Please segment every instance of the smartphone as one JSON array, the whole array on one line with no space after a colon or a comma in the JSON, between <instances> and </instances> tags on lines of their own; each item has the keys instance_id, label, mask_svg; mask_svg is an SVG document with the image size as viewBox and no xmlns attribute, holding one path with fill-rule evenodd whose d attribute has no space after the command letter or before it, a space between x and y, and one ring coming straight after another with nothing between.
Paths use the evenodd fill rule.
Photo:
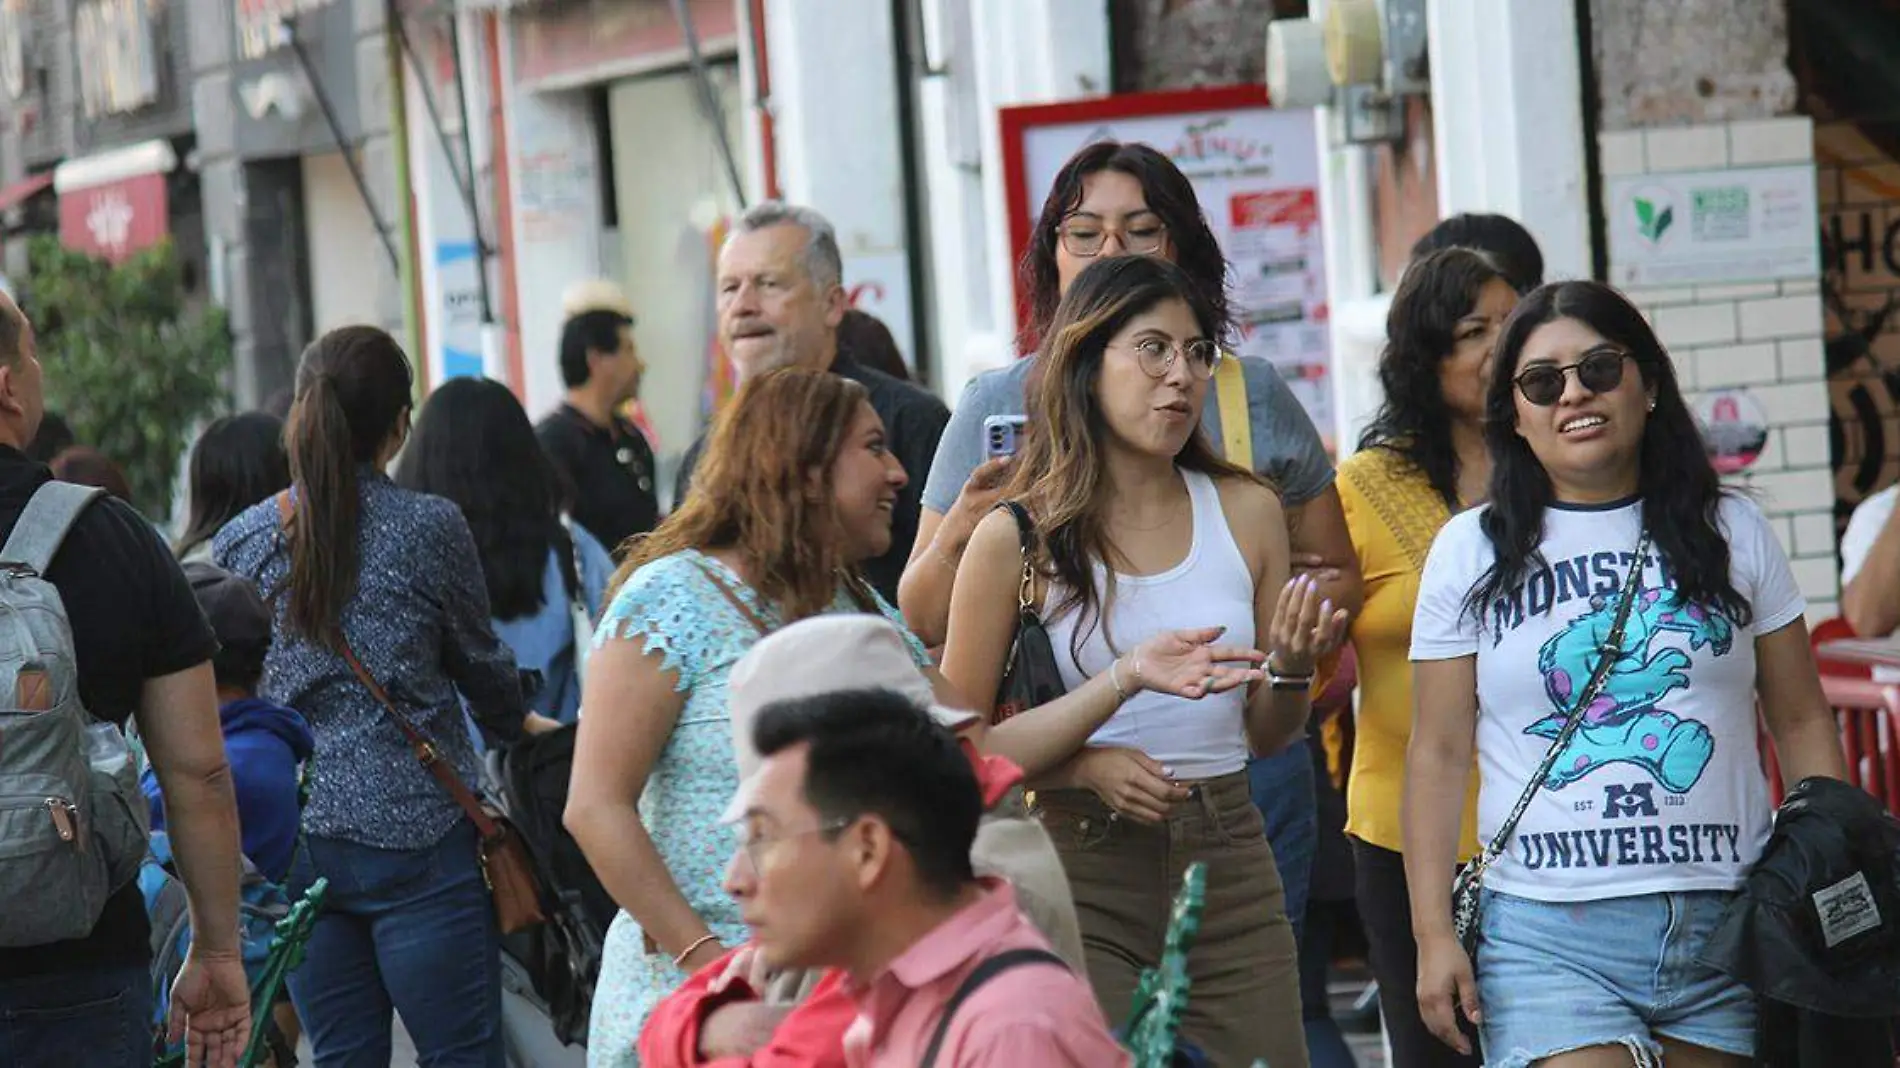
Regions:
<instances>
[{"instance_id":1,"label":"smartphone","mask_svg":"<svg viewBox=\"0 0 1900 1068\"><path fill-rule=\"evenodd\" d=\"M1027 416L1019 415L997 415L986 418L983 427L985 456L989 459L1016 455L1025 432Z\"/></svg>"}]
</instances>

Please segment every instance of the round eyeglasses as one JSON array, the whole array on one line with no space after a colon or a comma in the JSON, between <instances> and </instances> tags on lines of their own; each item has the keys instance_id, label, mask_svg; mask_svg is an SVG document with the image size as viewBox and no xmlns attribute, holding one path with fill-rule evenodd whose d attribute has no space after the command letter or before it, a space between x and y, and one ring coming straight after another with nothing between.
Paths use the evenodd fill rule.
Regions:
<instances>
[{"instance_id":1,"label":"round eyeglasses","mask_svg":"<svg viewBox=\"0 0 1900 1068\"><path fill-rule=\"evenodd\" d=\"M1631 354L1619 349L1604 348L1592 351L1576 362L1568 365L1541 364L1525 369L1512 380L1526 401L1540 407L1553 405L1562 397L1565 387L1564 375L1574 370L1582 387L1594 394L1608 393L1618 388L1623 379L1625 362Z\"/></svg>"},{"instance_id":2,"label":"round eyeglasses","mask_svg":"<svg viewBox=\"0 0 1900 1068\"><path fill-rule=\"evenodd\" d=\"M1072 218L1059 224L1057 231L1063 248L1072 255L1081 258L1091 258L1101 254L1111 233L1118 238L1122 251L1129 254L1148 255L1159 252L1165 240L1166 226L1158 221L1142 221L1124 229L1108 227L1093 218Z\"/></svg>"},{"instance_id":3,"label":"round eyeglasses","mask_svg":"<svg viewBox=\"0 0 1900 1068\"><path fill-rule=\"evenodd\" d=\"M1165 378L1178 358L1185 357L1190 372L1197 379L1205 381L1213 377L1223 357L1219 344L1209 339L1195 339L1184 342L1171 342L1158 338L1142 338L1128 346L1135 354L1143 372L1153 379Z\"/></svg>"}]
</instances>

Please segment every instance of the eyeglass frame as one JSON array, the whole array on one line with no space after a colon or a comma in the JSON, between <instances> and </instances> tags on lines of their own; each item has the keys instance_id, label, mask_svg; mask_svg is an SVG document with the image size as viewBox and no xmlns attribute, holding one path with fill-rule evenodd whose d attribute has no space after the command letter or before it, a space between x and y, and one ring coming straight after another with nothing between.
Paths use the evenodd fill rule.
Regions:
<instances>
[{"instance_id":1,"label":"eyeglass frame","mask_svg":"<svg viewBox=\"0 0 1900 1068\"><path fill-rule=\"evenodd\" d=\"M1152 246L1138 249L1131 246L1131 235L1125 226L1110 226L1104 221L1097 222L1102 231L1099 245L1092 251L1079 251L1069 244L1070 233L1069 226L1079 216L1071 215L1058 222L1055 227L1058 244L1071 255L1078 258L1091 259L1101 255L1107 239L1111 233L1119 237L1123 253L1135 255L1153 255L1161 250L1167 240L1168 224L1157 216L1155 224L1157 232Z\"/></svg>"},{"instance_id":2,"label":"eyeglass frame","mask_svg":"<svg viewBox=\"0 0 1900 1068\"><path fill-rule=\"evenodd\" d=\"M737 845L755 875L762 871L760 853L766 847L805 837L831 835L846 829L862 816L847 817L838 817L825 821L814 827L798 831L792 831L766 836L753 836L741 828Z\"/></svg>"},{"instance_id":3,"label":"eyeglass frame","mask_svg":"<svg viewBox=\"0 0 1900 1068\"><path fill-rule=\"evenodd\" d=\"M1136 357L1138 367L1150 378L1156 380L1164 379L1178 360L1187 357L1190 376L1199 381L1213 380L1226 354L1219 343L1209 338L1199 338L1188 341L1165 341L1157 337L1148 337L1122 346L1107 346L1111 348L1119 347L1133 352ZM1149 367L1148 358L1142 351L1143 346L1151 343L1165 345L1167 350L1166 358L1157 372ZM1207 362L1205 373L1201 369L1201 365L1187 354L1189 345L1207 345L1213 350L1213 357Z\"/></svg>"},{"instance_id":4,"label":"eyeglass frame","mask_svg":"<svg viewBox=\"0 0 1900 1068\"><path fill-rule=\"evenodd\" d=\"M1574 371L1581 386L1595 397L1611 392L1622 386L1625 361L1638 361L1634 352L1614 345L1603 345L1594 348L1572 363L1563 365L1542 364L1521 370L1512 379L1512 385L1526 402L1538 407L1550 407L1559 403L1567 386L1566 375ZM1583 366L1599 356L1616 356L1616 381L1603 390L1593 388L1583 377ZM1547 401L1539 401L1528 394L1523 379L1546 369L1554 370L1559 384L1557 393Z\"/></svg>"}]
</instances>

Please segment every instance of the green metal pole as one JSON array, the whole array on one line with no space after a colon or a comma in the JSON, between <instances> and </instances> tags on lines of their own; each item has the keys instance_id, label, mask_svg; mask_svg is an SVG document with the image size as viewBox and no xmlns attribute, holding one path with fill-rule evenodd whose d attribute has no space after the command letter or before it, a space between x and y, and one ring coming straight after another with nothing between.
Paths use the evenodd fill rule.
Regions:
<instances>
[{"instance_id":1,"label":"green metal pole","mask_svg":"<svg viewBox=\"0 0 1900 1068\"><path fill-rule=\"evenodd\" d=\"M407 120L404 59L397 28L402 17L397 0L387 0L385 38L390 106L390 135L392 139L395 170L396 224L399 252L399 282L402 292L403 328L408 350L421 372L414 377L415 400L419 404L426 387L428 359L422 350L421 313L416 262L417 234L411 190L411 167Z\"/></svg>"}]
</instances>

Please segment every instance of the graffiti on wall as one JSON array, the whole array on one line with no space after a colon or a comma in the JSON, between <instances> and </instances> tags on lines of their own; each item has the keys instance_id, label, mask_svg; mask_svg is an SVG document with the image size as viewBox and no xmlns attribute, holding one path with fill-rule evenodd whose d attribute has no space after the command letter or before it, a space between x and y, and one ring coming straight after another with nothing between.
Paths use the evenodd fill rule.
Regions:
<instances>
[{"instance_id":1,"label":"graffiti on wall","mask_svg":"<svg viewBox=\"0 0 1900 1068\"><path fill-rule=\"evenodd\" d=\"M1867 497L1900 480L1900 164L1883 144L1899 144L1852 122L1816 126L1817 171L1823 257L1822 293L1826 312L1826 363L1831 404L1832 460L1835 474L1837 526L1844 526L1854 507Z\"/></svg>"}]
</instances>

